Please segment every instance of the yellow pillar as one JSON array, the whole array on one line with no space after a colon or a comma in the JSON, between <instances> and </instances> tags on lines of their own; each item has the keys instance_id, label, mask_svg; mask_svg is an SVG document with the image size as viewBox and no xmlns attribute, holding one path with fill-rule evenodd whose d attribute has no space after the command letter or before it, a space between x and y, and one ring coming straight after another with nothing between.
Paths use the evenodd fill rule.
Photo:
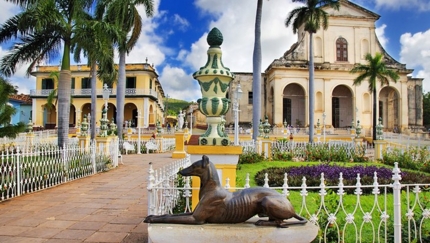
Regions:
<instances>
[{"instance_id":1,"label":"yellow pillar","mask_svg":"<svg viewBox=\"0 0 430 243\"><path fill-rule=\"evenodd\" d=\"M236 172L239 155L242 154L243 146L206 146L194 145L196 146L189 145L187 147L187 151L191 156L191 161L192 163L198 160L200 160L203 155L207 155L209 159L215 166L220 176L220 182L223 187L227 186L226 185L227 177L229 180L229 184L230 188L236 188ZM199 189L192 190L192 209L194 209L199 201L199 191ZM200 179L197 177L192 177L192 188L200 188Z\"/></svg>"},{"instance_id":2,"label":"yellow pillar","mask_svg":"<svg viewBox=\"0 0 430 243\"><path fill-rule=\"evenodd\" d=\"M386 149L387 145L387 142L383 140L376 140L374 141L375 147L375 160L382 159L382 152Z\"/></svg>"},{"instance_id":3,"label":"yellow pillar","mask_svg":"<svg viewBox=\"0 0 430 243\"><path fill-rule=\"evenodd\" d=\"M272 140L267 139L263 139L265 140L262 140L262 147L263 153L266 159L267 159L271 160L272 158Z\"/></svg>"},{"instance_id":4,"label":"yellow pillar","mask_svg":"<svg viewBox=\"0 0 430 243\"><path fill-rule=\"evenodd\" d=\"M81 149L85 149L86 151L89 150L90 141L90 137L88 136L79 136L79 146Z\"/></svg>"},{"instance_id":5,"label":"yellow pillar","mask_svg":"<svg viewBox=\"0 0 430 243\"><path fill-rule=\"evenodd\" d=\"M186 153L184 149L184 133L182 132L179 132L175 133L175 150L172 154L172 158L174 158L181 159L186 157Z\"/></svg>"},{"instance_id":6,"label":"yellow pillar","mask_svg":"<svg viewBox=\"0 0 430 243\"><path fill-rule=\"evenodd\" d=\"M112 138L110 137L96 137L96 139L98 147L99 152L105 154L110 154L110 152L109 145Z\"/></svg>"}]
</instances>

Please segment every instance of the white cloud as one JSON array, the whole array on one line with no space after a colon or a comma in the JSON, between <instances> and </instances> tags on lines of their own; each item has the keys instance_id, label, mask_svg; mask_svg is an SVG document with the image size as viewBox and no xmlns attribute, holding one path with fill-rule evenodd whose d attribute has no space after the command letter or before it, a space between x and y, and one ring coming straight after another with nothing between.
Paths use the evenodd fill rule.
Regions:
<instances>
[{"instance_id":1,"label":"white cloud","mask_svg":"<svg viewBox=\"0 0 430 243\"><path fill-rule=\"evenodd\" d=\"M224 37L224 42L221 47L223 51L223 63L233 71L242 72L252 72L252 60L254 44L254 38L255 20L257 1L241 0L232 1L226 0L197 0L196 4L203 12L213 15L216 19L212 21L207 31L216 26L222 33ZM296 5L287 1L263 1L262 28L261 40L262 44L262 72L275 58L279 58L297 39L296 35L293 35L291 28L284 27L284 22L287 15ZM196 70L206 63L206 52L209 46L206 42L207 32L205 32L198 41L194 42L185 60ZM224 7L228 4L228 8Z\"/></svg>"},{"instance_id":2,"label":"white cloud","mask_svg":"<svg viewBox=\"0 0 430 243\"><path fill-rule=\"evenodd\" d=\"M408 68L413 68L417 70L413 73L415 77L424 78L423 90L427 92L430 91L430 29L425 32L419 32L414 34L408 33L403 34L400 38L401 48L400 57L400 61L407 64Z\"/></svg>"},{"instance_id":3,"label":"white cloud","mask_svg":"<svg viewBox=\"0 0 430 243\"><path fill-rule=\"evenodd\" d=\"M376 8L386 8L399 10L404 8L413 9L417 11L422 11L422 12L426 11L430 11L430 2L427 0L375 0Z\"/></svg>"},{"instance_id":4,"label":"white cloud","mask_svg":"<svg viewBox=\"0 0 430 243\"><path fill-rule=\"evenodd\" d=\"M385 28L387 27L384 23L383 25L375 29L375 31L379 41L380 41L381 45L385 48L388 43L389 40L388 37L385 36Z\"/></svg>"},{"instance_id":5,"label":"white cloud","mask_svg":"<svg viewBox=\"0 0 430 243\"><path fill-rule=\"evenodd\" d=\"M173 19L174 25L179 27L177 28L183 31L184 31L188 28L190 24L187 20L188 19L183 18L179 15L178 14L174 14Z\"/></svg>"},{"instance_id":6,"label":"white cloud","mask_svg":"<svg viewBox=\"0 0 430 243\"><path fill-rule=\"evenodd\" d=\"M190 101L196 101L201 95L200 89L197 81L193 79L192 74L187 74L182 68L174 67L168 65L163 68L160 74L160 78L159 79L163 87L164 93L169 95L169 97L179 99Z\"/></svg>"},{"instance_id":7,"label":"white cloud","mask_svg":"<svg viewBox=\"0 0 430 243\"><path fill-rule=\"evenodd\" d=\"M11 17L13 16L20 11L20 8L16 5L10 2L2 1L0 3L0 23L3 23Z\"/></svg>"}]
</instances>

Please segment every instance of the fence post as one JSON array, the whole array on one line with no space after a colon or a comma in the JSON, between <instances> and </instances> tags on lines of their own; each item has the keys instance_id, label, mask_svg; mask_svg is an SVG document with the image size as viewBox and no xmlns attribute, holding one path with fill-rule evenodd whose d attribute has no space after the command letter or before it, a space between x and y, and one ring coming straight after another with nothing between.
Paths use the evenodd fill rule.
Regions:
<instances>
[{"instance_id":1,"label":"fence post","mask_svg":"<svg viewBox=\"0 0 430 243\"><path fill-rule=\"evenodd\" d=\"M393 206L394 214L394 224L393 222L394 230L394 243L400 243L402 242L401 227L401 185L400 181L401 179L400 170L398 167L398 162L395 162L395 166L393 169L393 174L392 178L393 182L393 190L394 208Z\"/></svg>"},{"instance_id":2,"label":"fence post","mask_svg":"<svg viewBox=\"0 0 430 243\"><path fill-rule=\"evenodd\" d=\"M21 173L22 169L21 171L20 158L20 151L18 146L17 148L16 156L17 158L17 163L16 165L17 169L16 174L17 172L17 196L20 196L21 194L21 185L22 187L21 180Z\"/></svg>"},{"instance_id":3,"label":"fence post","mask_svg":"<svg viewBox=\"0 0 430 243\"><path fill-rule=\"evenodd\" d=\"M62 148L59 148L62 155L62 162L64 167L64 171L68 173L66 174L70 176L68 172L70 171L69 170L67 155L66 145L64 143ZM65 182L69 179L67 177L64 182ZM64 179L64 176L63 177Z\"/></svg>"},{"instance_id":4,"label":"fence post","mask_svg":"<svg viewBox=\"0 0 430 243\"><path fill-rule=\"evenodd\" d=\"M148 215L153 215L155 214L154 195L154 188L153 188L155 184L154 170L153 169L152 162L150 162L149 165L149 179L147 188L148 194Z\"/></svg>"},{"instance_id":5,"label":"fence post","mask_svg":"<svg viewBox=\"0 0 430 243\"><path fill-rule=\"evenodd\" d=\"M97 144L95 139L94 139L90 141L90 147L91 161L93 168L93 173L96 174L97 172L96 156Z\"/></svg>"}]
</instances>

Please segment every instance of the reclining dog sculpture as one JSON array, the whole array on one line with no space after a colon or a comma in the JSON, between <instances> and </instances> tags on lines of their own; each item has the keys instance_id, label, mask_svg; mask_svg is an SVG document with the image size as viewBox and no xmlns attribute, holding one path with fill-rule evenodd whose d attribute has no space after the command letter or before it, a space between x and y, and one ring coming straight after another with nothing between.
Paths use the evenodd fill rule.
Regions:
<instances>
[{"instance_id":1,"label":"reclining dog sculpture","mask_svg":"<svg viewBox=\"0 0 430 243\"><path fill-rule=\"evenodd\" d=\"M233 193L225 189L221 186L215 166L210 162L208 157L204 155L201 160L195 162L190 166L178 172L183 176L199 176L201 181L199 197L199 202L192 213L157 215L149 215L144 220L145 223L201 224L208 223L239 223L244 222L256 215L263 216L267 216L269 220L258 220L254 225L265 226L273 226L284 227L295 224L303 224L308 223L306 219L296 214L291 203L286 198L276 191L271 189L259 187L244 189ZM300 221L296 221L284 222L285 219L295 218Z\"/></svg>"}]
</instances>

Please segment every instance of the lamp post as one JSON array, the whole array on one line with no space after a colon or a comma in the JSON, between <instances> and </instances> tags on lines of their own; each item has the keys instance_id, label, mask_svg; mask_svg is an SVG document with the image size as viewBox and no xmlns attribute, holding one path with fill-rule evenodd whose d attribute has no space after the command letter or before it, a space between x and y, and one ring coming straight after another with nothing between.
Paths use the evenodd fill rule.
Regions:
<instances>
[{"instance_id":1,"label":"lamp post","mask_svg":"<svg viewBox=\"0 0 430 243\"><path fill-rule=\"evenodd\" d=\"M190 114L190 135L192 135L193 123L193 109L194 111L193 107L190 106L189 110Z\"/></svg>"},{"instance_id":2,"label":"lamp post","mask_svg":"<svg viewBox=\"0 0 430 243\"><path fill-rule=\"evenodd\" d=\"M137 123L138 135L137 154L141 154L141 136L140 119L142 118L140 109L138 109L137 114L138 112L137 119Z\"/></svg>"},{"instance_id":3,"label":"lamp post","mask_svg":"<svg viewBox=\"0 0 430 243\"><path fill-rule=\"evenodd\" d=\"M326 138L325 125L325 121L326 115L324 111L322 116L323 118L323 134L324 144L326 142Z\"/></svg>"},{"instance_id":4,"label":"lamp post","mask_svg":"<svg viewBox=\"0 0 430 243\"><path fill-rule=\"evenodd\" d=\"M103 87L103 91L102 94L105 105L104 109L102 109L102 117L100 121L100 127L101 133L100 131L100 136L105 137L107 136L108 124L107 114L108 110L108 104L109 96L110 92L106 83L105 83Z\"/></svg>"},{"instance_id":5,"label":"lamp post","mask_svg":"<svg viewBox=\"0 0 430 243\"><path fill-rule=\"evenodd\" d=\"M240 83L238 83L233 95L234 101L233 105L234 117L234 145L239 145L238 124L239 116L238 111L239 113L239 102L243 93L240 86Z\"/></svg>"}]
</instances>

